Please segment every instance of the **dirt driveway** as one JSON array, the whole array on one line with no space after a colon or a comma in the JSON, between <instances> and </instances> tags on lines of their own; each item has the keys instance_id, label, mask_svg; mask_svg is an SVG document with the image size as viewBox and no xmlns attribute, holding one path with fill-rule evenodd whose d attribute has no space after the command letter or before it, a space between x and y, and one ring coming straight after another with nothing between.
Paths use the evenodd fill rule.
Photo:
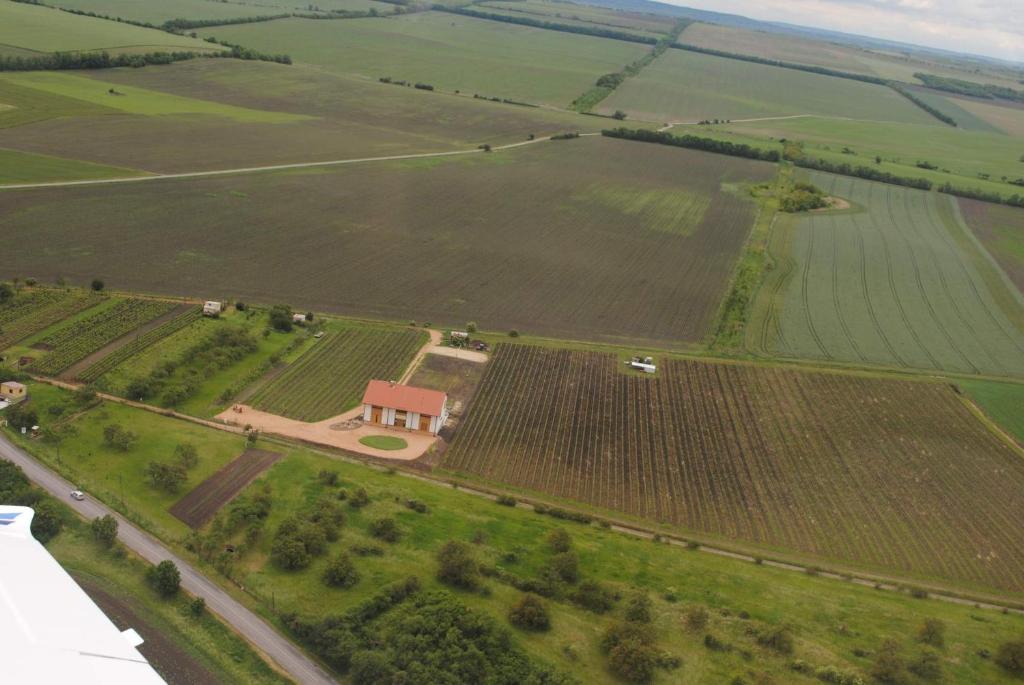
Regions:
<instances>
[{"instance_id":1,"label":"dirt driveway","mask_svg":"<svg viewBox=\"0 0 1024 685\"><path fill-rule=\"evenodd\" d=\"M361 421L362 407L357 408L338 416L314 423L308 423L261 411L245 405L234 405L242 410L238 412L231 408L214 417L219 421L238 426L250 425L261 432L283 436L338 448L379 458L409 461L419 458L437 441L436 437L422 433L367 425ZM359 442L360 438L368 436L384 436L399 437L405 440L409 446L399 450L382 450L369 447Z\"/></svg>"}]
</instances>

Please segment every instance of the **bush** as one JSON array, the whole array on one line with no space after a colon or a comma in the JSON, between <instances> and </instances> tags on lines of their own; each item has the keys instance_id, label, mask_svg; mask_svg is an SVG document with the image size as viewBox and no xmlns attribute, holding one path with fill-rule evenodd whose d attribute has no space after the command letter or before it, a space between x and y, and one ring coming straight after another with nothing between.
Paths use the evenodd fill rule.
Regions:
<instances>
[{"instance_id":1,"label":"bush","mask_svg":"<svg viewBox=\"0 0 1024 685\"><path fill-rule=\"evenodd\" d=\"M193 617L198 618L204 614L206 607L205 599L202 597L196 597L189 605L189 612Z\"/></svg>"},{"instance_id":2,"label":"bush","mask_svg":"<svg viewBox=\"0 0 1024 685\"><path fill-rule=\"evenodd\" d=\"M428 513L429 510L426 504L420 501L416 500L408 500L406 503L406 507L418 513Z\"/></svg>"},{"instance_id":3,"label":"bush","mask_svg":"<svg viewBox=\"0 0 1024 685\"><path fill-rule=\"evenodd\" d=\"M615 597L611 590L596 581L583 581L571 596L572 601L582 607L596 613L601 614L608 612L614 605Z\"/></svg>"},{"instance_id":4,"label":"bush","mask_svg":"<svg viewBox=\"0 0 1024 685\"><path fill-rule=\"evenodd\" d=\"M104 290L105 286L104 282L99 279L93 279L91 283L91 290L98 292Z\"/></svg>"},{"instance_id":5,"label":"bush","mask_svg":"<svg viewBox=\"0 0 1024 685\"><path fill-rule=\"evenodd\" d=\"M177 461L183 468L188 469L195 467L198 463L198 452L196 446L190 443L181 443L176 446L174 454Z\"/></svg>"},{"instance_id":6,"label":"bush","mask_svg":"<svg viewBox=\"0 0 1024 685\"><path fill-rule=\"evenodd\" d=\"M578 561L578 557L573 551L566 551L553 556L549 563L549 569L561 580L568 583L575 583L579 580Z\"/></svg>"},{"instance_id":7,"label":"bush","mask_svg":"<svg viewBox=\"0 0 1024 685\"><path fill-rule=\"evenodd\" d=\"M311 561L311 557L302 541L290 536L278 534L273 543L271 550L271 560L279 567L286 570L297 570L307 567Z\"/></svg>"},{"instance_id":8,"label":"bush","mask_svg":"<svg viewBox=\"0 0 1024 685\"><path fill-rule=\"evenodd\" d=\"M917 638L919 642L941 649L944 645L945 625L943 621L933 618L925 620L919 629L917 634Z\"/></svg>"},{"instance_id":9,"label":"bush","mask_svg":"<svg viewBox=\"0 0 1024 685\"><path fill-rule=\"evenodd\" d=\"M268 314L270 326L275 330L282 332L291 332L293 329L293 313L292 309L289 305L280 304L272 306Z\"/></svg>"},{"instance_id":10,"label":"bush","mask_svg":"<svg viewBox=\"0 0 1024 685\"><path fill-rule=\"evenodd\" d=\"M350 508L359 509L369 504L370 500L368 494L364 488L360 487L348 500Z\"/></svg>"},{"instance_id":11,"label":"bush","mask_svg":"<svg viewBox=\"0 0 1024 685\"><path fill-rule=\"evenodd\" d=\"M496 503L503 506L515 507L518 501L513 497L505 495L497 496Z\"/></svg>"},{"instance_id":12,"label":"bush","mask_svg":"<svg viewBox=\"0 0 1024 685\"><path fill-rule=\"evenodd\" d=\"M704 646L708 649L714 651L729 651L730 646L713 634L707 633L704 638Z\"/></svg>"},{"instance_id":13,"label":"bush","mask_svg":"<svg viewBox=\"0 0 1024 685\"><path fill-rule=\"evenodd\" d=\"M180 573L173 561L169 560L165 560L147 570L147 579L151 586L163 597L167 598L173 596L178 592L180 585Z\"/></svg>"},{"instance_id":14,"label":"bush","mask_svg":"<svg viewBox=\"0 0 1024 685\"><path fill-rule=\"evenodd\" d=\"M35 513L31 523L31 532L38 541L45 544L58 535L63 527L63 520L55 504L48 500L44 500L35 505Z\"/></svg>"},{"instance_id":15,"label":"bush","mask_svg":"<svg viewBox=\"0 0 1024 685\"><path fill-rule=\"evenodd\" d=\"M899 652L899 645L892 639L884 641L879 649L874 663L871 668L871 676L880 682L892 685L899 685L907 680L905 664Z\"/></svg>"},{"instance_id":16,"label":"bush","mask_svg":"<svg viewBox=\"0 0 1024 685\"><path fill-rule=\"evenodd\" d=\"M393 544L401 538L401 532L393 518L384 517L377 519L370 523L369 530L372 536Z\"/></svg>"},{"instance_id":17,"label":"bush","mask_svg":"<svg viewBox=\"0 0 1024 685\"><path fill-rule=\"evenodd\" d=\"M1000 645L996 653L995 662L1000 666L1012 674L1019 676L1024 675L1024 639L1006 642Z\"/></svg>"},{"instance_id":18,"label":"bush","mask_svg":"<svg viewBox=\"0 0 1024 685\"><path fill-rule=\"evenodd\" d=\"M478 580L479 566L473 555L471 548L465 542L450 540L441 547L437 554L438 568L437 577L440 582L453 586L466 589L471 589L477 586Z\"/></svg>"},{"instance_id":19,"label":"bush","mask_svg":"<svg viewBox=\"0 0 1024 685\"><path fill-rule=\"evenodd\" d=\"M792 654L794 650L794 642L791 633L786 627L780 626L764 628L757 636L756 640L758 644L780 654Z\"/></svg>"},{"instance_id":20,"label":"bush","mask_svg":"<svg viewBox=\"0 0 1024 685\"><path fill-rule=\"evenodd\" d=\"M926 649L908 665L908 670L924 680L929 681L933 681L940 680L942 676L941 659L936 651L930 649Z\"/></svg>"},{"instance_id":21,"label":"bush","mask_svg":"<svg viewBox=\"0 0 1024 685\"><path fill-rule=\"evenodd\" d=\"M345 588L349 588L355 585L359 580L360 576L348 554L341 552L328 563L323 575L323 580L325 584L332 587Z\"/></svg>"},{"instance_id":22,"label":"bush","mask_svg":"<svg viewBox=\"0 0 1024 685\"><path fill-rule=\"evenodd\" d=\"M709 614L706 608L701 605L691 605L684 611L684 623L687 629L696 632L702 631L706 626L709 620Z\"/></svg>"},{"instance_id":23,"label":"bush","mask_svg":"<svg viewBox=\"0 0 1024 685\"><path fill-rule=\"evenodd\" d=\"M519 330L513 329L509 331L508 336L514 338L518 338L520 334L519 335Z\"/></svg>"},{"instance_id":24,"label":"bush","mask_svg":"<svg viewBox=\"0 0 1024 685\"><path fill-rule=\"evenodd\" d=\"M635 623L649 623L653 620L652 611L652 603L649 597L644 594L638 593L630 597L626 605L624 616L627 621Z\"/></svg>"},{"instance_id":25,"label":"bush","mask_svg":"<svg viewBox=\"0 0 1024 685\"><path fill-rule=\"evenodd\" d=\"M103 430L104 442L109 446L124 452L128 451L134 444L137 439L136 435L119 424L108 424Z\"/></svg>"},{"instance_id":26,"label":"bush","mask_svg":"<svg viewBox=\"0 0 1024 685\"><path fill-rule=\"evenodd\" d=\"M864 685L864 679L857 673L850 671L843 671L834 666L830 665L813 670L815 677L823 682L835 685ZM793 664L792 669L800 671L796 664L803 664L806 668L803 672L810 673L810 666L798 660Z\"/></svg>"},{"instance_id":27,"label":"bush","mask_svg":"<svg viewBox=\"0 0 1024 685\"><path fill-rule=\"evenodd\" d=\"M357 544L350 548L353 554L361 557L376 556L383 556L384 552L383 548L377 545L369 545Z\"/></svg>"},{"instance_id":28,"label":"bush","mask_svg":"<svg viewBox=\"0 0 1024 685\"><path fill-rule=\"evenodd\" d=\"M634 683L646 683L650 681L659 662L659 653L653 646L635 641L631 640L621 642L611 649L608 655L610 670L621 678Z\"/></svg>"},{"instance_id":29,"label":"bush","mask_svg":"<svg viewBox=\"0 0 1024 685\"><path fill-rule=\"evenodd\" d=\"M559 553L564 553L570 551L572 547L572 540L568 533L563 528L555 528L547 537L547 543L552 552Z\"/></svg>"},{"instance_id":30,"label":"bush","mask_svg":"<svg viewBox=\"0 0 1024 685\"><path fill-rule=\"evenodd\" d=\"M550 618L546 607L540 598L536 594L528 593L522 596L520 600L513 605L508 616L510 623L525 630L536 631L547 631L550 627Z\"/></svg>"},{"instance_id":31,"label":"bush","mask_svg":"<svg viewBox=\"0 0 1024 685\"><path fill-rule=\"evenodd\" d=\"M177 492L187 479L187 475L184 469L181 465L173 464L165 464L157 462L150 462L146 468L146 475L153 486L170 493Z\"/></svg>"},{"instance_id":32,"label":"bush","mask_svg":"<svg viewBox=\"0 0 1024 685\"><path fill-rule=\"evenodd\" d=\"M104 516L95 518L90 522L90 528L93 538L102 546L108 548L112 546L116 540L118 528L118 522L114 517L108 514Z\"/></svg>"},{"instance_id":33,"label":"bush","mask_svg":"<svg viewBox=\"0 0 1024 685\"><path fill-rule=\"evenodd\" d=\"M394 670L385 655L378 651L361 651L356 653L351 657L350 676L352 685L380 685L384 683L391 683Z\"/></svg>"}]
</instances>

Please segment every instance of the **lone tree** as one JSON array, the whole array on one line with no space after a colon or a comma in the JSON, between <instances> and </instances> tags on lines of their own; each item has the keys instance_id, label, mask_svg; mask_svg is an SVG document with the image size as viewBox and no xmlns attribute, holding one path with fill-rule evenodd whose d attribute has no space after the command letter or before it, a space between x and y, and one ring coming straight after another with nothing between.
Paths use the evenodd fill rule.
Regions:
<instances>
[{"instance_id":1,"label":"lone tree","mask_svg":"<svg viewBox=\"0 0 1024 685\"><path fill-rule=\"evenodd\" d=\"M613 113L612 117L617 120L621 121L627 119L627 114L621 110L617 110Z\"/></svg>"},{"instance_id":2,"label":"lone tree","mask_svg":"<svg viewBox=\"0 0 1024 685\"><path fill-rule=\"evenodd\" d=\"M437 555L438 566L437 579L443 583L462 588L471 589L476 587L479 568L470 548L465 542L450 540L442 546Z\"/></svg>"},{"instance_id":3,"label":"lone tree","mask_svg":"<svg viewBox=\"0 0 1024 685\"><path fill-rule=\"evenodd\" d=\"M166 464L157 462L150 462L146 468L146 474L153 486L170 493L177 492L180 487L187 479L187 475L183 467L179 465Z\"/></svg>"},{"instance_id":4,"label":"lone tree","mask_svg":"<svg viewBox=\"0 0 1024 685\"><path fill-rule=\"evenodd\" d=\"M110 514L104 516L95 518L90 522L90 527L93 538L104 547L108 548L112 546L116 538L118 530L118 521Z\"/></svg>"},{"instance_id":5,"label":"lone tree","mask_svg":"<svg viewBox=\"0 0 1024 685\"><path fill-rule=\"evenodd\" d=\"M99 292L104 290L105 286L104 282L99 279L93 279L91 283L91 287L93 291Z\"/></svg>"},{"instance_id":6,"label":"lone tree","mask_svg":"<svg viewBox=\"0 0 1024 685\"><path fill-rule=\"evenodd\" d=\"M128 451L134 444L137 438L136 435L119 424L108 424L103 430L104 442L109 446L122 451Z\"/></svg>"},{"instance_id":7,"label":"lone tree","mask_svg":"<svg viewBox=\"0 0 1024 685\"><path fill-rule=\"evenodd\" d=\"M328 563L323 576L323 580L325 584L332 587L349 588L353 586L358 582L360 577L348 553L342 552Z\"/></svg>"},{"instance_id":8,"label":"lone tree","mask_svg":"<svg viewBox=\"0 0 1024 685\"><path fill-rule=\"evenodd\" d=\"M147 579L153 588L163 597L168 598L176 595L179 589L181 580L180 573L173 561L169 560L164 560L157 565L149 569L147 573Z\"/></svg>"},{"instance_id":9,"label":"lone tree","mask_svg":"<svg viewBox=\"0 0 1024 685\"><path fill-rule=\"evenodd\" d=\"M550 617L546 607L540 598L532 593L526 593L511 608L508 616L510 623L525 630L536 631L547 631L550 627Z\"/></svg>"},{"instance_id":10,"label":"lone tree","mask_svg":"<svg viewBox=\"0 0 1024 685\"><path fill-rule=\"evenodd\" d=\"M190 469L197 465L198 461L198 451L195 445L190 443L180 443L175 448L175 459L184 469Z\"/></svg>"}]
</instances>

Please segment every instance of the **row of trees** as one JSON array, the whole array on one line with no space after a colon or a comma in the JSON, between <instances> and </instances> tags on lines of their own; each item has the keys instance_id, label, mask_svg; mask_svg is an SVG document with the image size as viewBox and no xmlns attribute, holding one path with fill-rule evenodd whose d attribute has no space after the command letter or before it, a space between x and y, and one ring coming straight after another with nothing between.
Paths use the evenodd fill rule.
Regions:
<instances>
[{"instance_id":1,"label":"row of trees","mask_svg":"<svg viewBox=\"0 0 1024 685\"><path fill-rule=\"evenodd\" d=\"M894 83L889 83L891 88L909 100L914 104L934 117L942 122L954 127L958 125L955 119L929 104L905 88Z\"/></svg>"},{"instance_id":2,"label":"row of trees","mask_svg":"<svg viewBox=\"0 0 1024 685\"><path fill-rule=\"evenodd\" d=\"M1002 99L1019 102L1024 102L1024 91L1017 90L1007 87L990 84L984 84L953 78L918 72L913 76L930 88L947 92L986 99Z\"/></svg>"},{"instance_id":3,"label":"row of trees","mask_svg":"<svg viewBox=\"0 0 1024 685\"><path fill-rule=\"evenodd\" d=\"M930 190L933 185L928 179L899 176L876 168L860 165L855 166L845 162L838 163L818 158L801 156L790 159L796 166L837 174L856 177L874 181L926 190Z\"/></svg>"},{"instance_id":4,"label":"row of trees","mask_svg":"<svg viewBox=\"0 0 1024 685\"><path fill-rule=\"evenodd\" d=\"M513 16L481 11L464 7L452 7L441 5L434 5L433 10L448 12L482 19L502 22L550 30L614 39L623 41L653 45L659 43L658 39L652 36L644 36L628 32L591 26L566 24L527 17Z\"/></svg>"},{"instance_id":5,"label":"row of trees","mask_svg":"<svg viewBox=\"0 0 1024 685\"><path fill-rule=\"evenodd\" d=\"M606 129L601 132L603 136L700 150L744 158L774 162L780 161L782 155L776 150L768 150L747 145L687 134L688 135L677 136L667 132L642 129L630 129L622 127L614 129Z\"/></svg>"}]
</instances>

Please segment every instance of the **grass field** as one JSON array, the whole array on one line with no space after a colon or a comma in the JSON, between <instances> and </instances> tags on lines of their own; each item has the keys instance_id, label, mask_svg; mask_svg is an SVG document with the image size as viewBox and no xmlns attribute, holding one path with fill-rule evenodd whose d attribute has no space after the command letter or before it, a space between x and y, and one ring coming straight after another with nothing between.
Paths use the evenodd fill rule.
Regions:
<instances>
[{"instance_id":1,"label":"grass field","mask_svg":"<svg viewBox=\"0 0 1024 685\"><path fill-rule=\"evenodd\" d=\"M756 206L739 187L746 181L765 181L775 173L774 166L722 156L601 138L552 142L486 155L199 180L163 181L111 188L8 191L0 228L11 241L0 257L0 268L45 274L57 269L77 280L103 273L113 285L149 290L172 290L201 297L208 292L232 292L246 299L288 301L302 309L453 325L473 320L490 331L516 329L546 335L695 342L701 340L717 308L733 264L752 224ZM45 253L31 247L37 240L47 240L53 248ZM183 224L174 217L187 210L191 220ZM135 229L141 224L151 228L144 236ZM72 216L76 230L67 231Z\"/></svg>"},{"instance_id":2,"label":"grass field","mask_svg":"<svg viewBox=\"0 0 1024 685\"><path fill-rule=\"evenodd\" d=\"M961 106L964 100L952 97L945 93L938 91L921 87L910 89L914 95L936 109L950 117L956 122L956 128L968 131L979 131L983 132L1005 134L1005 131Z\"/></svg>"},{"instance_id":3,"label":"grass field","mask_svg":"<svg viewBox=\"0 0 1024 685\"><path fill-rule=\"evenodd\" d=\"M609 114L622 109L632 118L660 122L695 122L706 119L735 119L813 114L862 119L942 125L893 90L882 86L673 49L669 49L636 77L628 79L599 105L598 112Z\"/></svg>"},{"instance_id":4,"label":"grass field","mask_svg":"<svg viewBox=\"0 0 1024 685\"><path fill-rule=\"evenodd\" d=\"M202 33L264 51L289 53L296 60L313 64L338 73L356 74L373 79L384 77L433 84L436 88L564 107L603 74L617 71L649 50L648 46L580 35L563 33L435 12L422 12L399 17L350 21L322 21L297 19L206 29Z\"/></svg>"},{"instance_id":5,"label":"grass field","mask_svg":"<svg viewBox=\"0 0 1024 685\"><path fill-rule=\"evenodd\" d=\"M249 590L257 608L270 618L273 611L295 611L310 617L345 611L377 593L381 587L415 573L430 591L439 587L433 577L435 552L446 539L473 540L476 557L521 578L538 578L551 557L544 540L556 528L565 527L571 536L582 578L602 582L625 596L638 590L651 596L658 646L684 660L678 671L658 671L652 683L694 685L765 674L780 682L808 685L821 680L789 669L794 658L809 662L814 669L830 665L863 673L870 669L874 651L885 636L899 639L908 658L919 651L911 637L927 617L946 623L946 645L941 654L942 669L949 682L1015 683L978 651L994 651L1000 642L1016 637L1024 627L1020 616L925 600L709 554L691 552L591 526L561 522L520 509L512 509L460 492L302 450L287 449L286 456L250 488L270 485L273 501L264 536L231 569L232 576ZM590 683L615 683L599 647L602 632L623 614L622 601L607 615L595 615L563 600L551 600L552 631L544 633L514 632L513 639L533 657L551 663ZM338 489L323 485L316 475L325 468L339 473L341 490L367 489L371 502L361 510L345 508L346 522L339 539L305 571L282 571L267 561L275 529L287 517L302 513L321 496L334 496ZM387 545L382 556L352 557L362 579L348 590L325 588L319 579L328 558L355 546L379 544L367 531L371 521L385 516L394 518L403 534L399 543ZM458 593L458 600L506 625L507 609L521 594L502 583L486 579L487 593ZM795 636L795 653L782 657L756 644L750 630L766 625L788 625ZM221 443L238 453L238 437L197 426L201 457ZM69 537L59 559L83 565L99 559L82 539ZM697 604L709 609L709 624L701 631L681 629L688 607ZM178 421L126 408L126 413L143 424L175 433ZM147 485L125 490L130 511L153 510ZM55 463L52 447L13 436L50 463ZM706 649L702 641L709 632L732 647L724 652ZM412 499L426 504L430 513L418 514L401 504ZM116 488L88 492L117 503ZM165 537L179 553L191 558L174 536ZM82 421L98 421L91 411ZM140 587L117 575L131 589ZM231 584L210 570L212 578ZM76 449L66 445L62 454Z\"/></svg>"},{"instance_id":6,"label":"grass field","mask_svg":"<svg viewBox=\"0 0 1024 685\"><path fill-rule=\"evenodd\" d=\"M141 172L129 169L108 166L75 160L4 149L0 149L0 183L26 183L48 181L81 180L136 176Z\"/></svg>"},{"instance_id":7,"label":"grass field","mask_svg":"<svg viewBox=\"0 0 1024 685\"><path fill-rule=\"evenodd\" d=\"M151 69L116 69L70 76L77 85L89 76L99 80L98 86L75 87L103 105L15 85L12 80L0 78L0 103L12 103L16 109L0 111L0 146L47 155L81 159L108 165L164 172L177 172L448 150L523 141L530 135L542 136L574 130L597 131L607 122L599 118L504 104L387 85L350 76L332 74L310 67L229 60L197 60ZM121 98L108 95L109 86L119 91L144 93L140 103L160 116L134 116L113 107L131 108ZM191 142L186 146L179 143L184 136Z\"/></svg>"},{"instance_id":8,"label":"grass field","mask_svg":"<svg viewBox=\"0 0 1024 685\"><path fill-rule=\"evenodd\" d=\"M344 326L332 330L252 397L249 403L259 409L307 422L323 420L340 414L359 405L367 384L370 379L395 380L400 378L416 353L428 340L424 332L407 329L392 329L357 326Z\"/></svg>"},{"instance_id":9,"label":"grass field","mask_svg":"<svg viewBox=\"0 0 1024 685\"><path fill-rule=\"evenodd\" d=\"M499 346L475 399L473 409L442 461L446 470L608 508L711 535L873 568L998 588L1019 593L1024 590L1024 575L1011 521L1022 516L1020 499L1011 493L1024 483L1024 460L976 420L947 385L818 374L771 368L661 360L658 379L620 375L616 356L524 346Z\"/></svg>"},{"instance_id":10,"label":"grass field","mask_svg":"<svg viewBox=\"0 0 1024 685\"><path fill-rule=\"evenodd\" d=\"M198 39L101 19L75 15L52 8L29 4L2 2L0 6L0 44L36 53L91 51L104 50L113 53L195 50L203 52L222 49Z\"/></svg>"},{"instance_id":11,"label":"grass field","mask_svg":"<svg viewBox=\"0 0 1024 685\"><path fill-rule=\"evenodd\" d=\"M853 210L787 218L777 223L769 247L776 266L761 289L747 340L751 347L783 356L995 375L1024 375L1024 310L1019 293L1015 292L959 219L954 198L826 174L811 174L811 180L830 193L854 203Z\"/></svg>"},{"instance_id":12,"label":"grass field","mask_svg":"<svg viewBox=\"0 0 1024 685\"><path fill-rule=\"evenodd\" d=\"M964 199L958 199L960 213L967 224L1004 271L1020 292L1024 293L1024 209L1010 207Z\"/></svg>"}]
</instances>

